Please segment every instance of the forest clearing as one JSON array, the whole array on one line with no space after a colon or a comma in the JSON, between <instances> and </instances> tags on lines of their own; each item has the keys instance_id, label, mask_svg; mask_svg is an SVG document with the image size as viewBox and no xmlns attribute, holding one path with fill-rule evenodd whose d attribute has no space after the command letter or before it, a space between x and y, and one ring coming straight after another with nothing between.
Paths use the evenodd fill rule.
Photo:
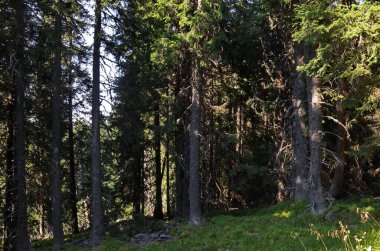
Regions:
<instances>
[{"instance_id":1,"label":"forest clearing","mask_svg":"<svg viewBox=\"0 0 380 251\"><path fill-rule=\"evenodd\" d=\"M285 202L279 205L246 210L238 210L228 213L214 213L209 216L206 224L198 229L190 228L186 222L179 222L178 224L149 221L145 223L141 222L129 228L121 228L125 223L119 224L119 231L111 228L103 244L94 250L118 250L122 251L133 250L149 250L153 251L164 250L239 250L243 251L250 250L356 250L380 250L380 226L378 220L380 216L380 198L361 198L356 197L333 204L325 215L317 216L310 216L308 204L304 203ZM136 233L151 232L157 232L165 230L175 238L167 241L152 241L151 243L135 244L132 240ZM50 250L49 242L36 242L37 250ZM72 239L67 239L66 250L78 250L77 244L72 245ZM365 212L370 214L367 219ZM73 236L74 241L79 236Z\"/></svg>"}]
</instances>

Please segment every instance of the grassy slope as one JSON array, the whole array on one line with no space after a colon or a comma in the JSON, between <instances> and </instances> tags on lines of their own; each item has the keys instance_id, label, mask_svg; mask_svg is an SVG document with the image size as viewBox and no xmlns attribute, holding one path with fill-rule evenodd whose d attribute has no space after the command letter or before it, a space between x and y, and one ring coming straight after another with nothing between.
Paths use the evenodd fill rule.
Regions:
<instances>
[{"instance_id":1,"label":"grassy slope","mask_svg":"<svg viewBox=\"0 0 380 251\"><path fill-rule=\"evenodd\" d=\"M324 220L324 216L310 216L307 204L287 202L275 206L265 207L210 216L206 225L195 229L189 228L185 222L180 224L176 227L171 227L170 232L176 236L175 240L165 243L155 243L138 247L127 243L122 238L109 236L100 247L92 250L106 251L111 250L150 250L154 251L161 250L274 250L326 250L321 240L317 240L316 235L309 230L314 229L323 236L322 239L328 250L345 250L345 242L340 239L329 237L329 232L340 229L339 221L343 222L351 231L346 243L347 245L351 241L353 247L357 246L354 235L361 237L365 231L367 235L362 242L364 248L371 246L373 250L380 250L380 226L373 219L369 219L365 224L361 223L361 218L355 209L360 208L368 212L376 219L380 219L380 199L351 199L340 202L330 207L328 212L332 211L335 218L332 222ZM68 250L78 250L78 247L68 247ZM309 225L314 224L315 228Z\"/></svg>"}]
</instances>

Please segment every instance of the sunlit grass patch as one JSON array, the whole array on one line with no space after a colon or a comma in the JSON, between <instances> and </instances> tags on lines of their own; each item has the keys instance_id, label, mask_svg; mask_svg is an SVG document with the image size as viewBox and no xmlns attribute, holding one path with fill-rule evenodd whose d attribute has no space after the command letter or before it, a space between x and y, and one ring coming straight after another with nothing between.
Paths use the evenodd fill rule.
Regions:
<instances>
[{"instance_id":1,"label":"sunlit grass patch","mask_svg":"<svg viewBox=\"0 0 380 251\"><path fill-rule=\"evenodd\" d=\"M325 214L318 216L312 216L309 212L308 204L301 202L287 202L277 205L245 210L209 215L206 225L196 228L190 228L185 220L171 227L167 227L169 231L175 238L171 241L160 243L153 243L145 245L137 245L129 243L127 239L122 239L118 236L108 236L102 245L93 250L103 251L114 250L130 251L128 250L149 250L153 251L162 250L239 250L243 251L250 250L342 250L367 250L370 246L371 250L380 250L380 226L377 221L380 217L380 200L372 198L352 198L331 205ZM333 214L333 220L326 220L325 216L329 213ZM71 246L68 250L79 250Z\"/></svg>"}]
</instances>

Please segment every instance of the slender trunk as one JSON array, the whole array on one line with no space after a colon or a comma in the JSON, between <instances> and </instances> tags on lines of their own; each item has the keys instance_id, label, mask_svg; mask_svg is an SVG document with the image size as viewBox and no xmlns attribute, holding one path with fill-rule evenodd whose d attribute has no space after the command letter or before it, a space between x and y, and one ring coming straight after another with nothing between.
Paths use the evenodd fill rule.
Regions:
<instances>
[{"instance_id":1,"label":"slender trunk","mask_svg":"<svg viewBox=\"0 0 380 251\"><path fill-rule=\"evenodd\" d=\"M191 84L192 90L192 96L191 115L189 139L190 141L190 157L189 180L189 190L190 212L190 217L189 222L191 226L197 226L202 224L201 205L200 187L199 166L199 130L201 102L200 95L201 82L200 78L199 65L198 59L194 59L194 73L193 80Z\"/></svg>"},{"instance_id":2,"label":"slender trunk","mask_svg":"<svg viewBox=\"0 0 380 251\"><path fill-rule=\"evenodd\" d=\"M14 153L14 99L15 98L11 97L11 101L8 105L7 132L6 155L5 185L5 202L3 214L3 250L5 251L12 250L16 249L15 236L14 208L16 196L15 178Z\"/></svg>"},{"instance_id":3,"label":"slender trunk","mask_svg":"<svg viewBox=\"0 0 380 251\"><path fill-rule=\"evenodd\" d=\"M160 122L160 113L159 98L158 98L155 105L154 123L155 127L155 138L154 142L155 148L155 164L156 168L155 173L155 179L156 193L154 213L154 217L159 219L163 219L162 198L162 183L161 162L161 143Z\"/></svg>"},{"instance_id":4,"label":"slender trunk","mask_svg":"<svg viewBox=\"0 0 380 251\"><path fill-rule=\"evenodd\" d=\"M180 90L181 90L180 70L178 68L174 92L175 100L175 104L173 108L174 112L174 119L176 123L175 128L174 136L175 168L175 217L183 217L183 179L184 173L182 169L182 146L181 148L183 142L182 138L183 132L183 128L181 120L182 112L180 108L181 100Z\"/></svg>"},{"instance_id":5,"label":"slender trunk","mask_svg":"<svg viewBox=\"0 0 380 251\"><path fill-rule=\"evenodd\" d=\"M278 179L276 181L277 190L276 199L277 203L281 203L282 202L287 198L286 179L286 171L285 164L281 159L281 150L279 150L276 155L276 162ZM282 132L281 133L281 137L282 139L280 144L279 149L282 149L285 143L285 139Z\"/></svg>"},{"instance_id":6,"label":"slender trunk","mask_svg":"<svg viewBox=\"0 0 380 251\"><path fill-rule=\"evenodd\" d=\"M167 212L166 214L167 218L170 218L171 214L171 210L170 189L170 171L169 152L169 146L170 144L168 135L167 134L166 143L166 150L165 154L166 162L166 204Z\"/></svg>"},{"instance_id":7,"label":"slender trunk","mask_svg":"<svg viewBox=\"0 0 380 251\"><path fill-rule=\"evenodd\" d=\"M166 132L165 150L166 168L166 217L169 219L171 216L171 208L170 189L171 189L170 184L170 162L169 157L170 137L168 129ZM166 108L166 122L167 124L171 124L170 108L170 103L169 99L167 99ZM166 96L169 97L169 87L170 89L169 83L166 89Z\"/></svg>"},{"instance_id":8,"label":"slender trunk","mask_svg":"<svg viewBox=\"0 0 380 251\"><path fill-rule=\"evenodd\" d=\"M72 75L70 69L69 76L69 83L70 87L69 94L69 117L68 134L69 156L69 193L71 212L72 223L71 225L73 233L78 233L79 231L78 216L76 190L75 167L74 141L73 120L73 92L74 94L73 86L73 82Z\"/></svg>"},{"instance_id":9,"label":"slender trunk","mask_svg":"<svg viewBox=\"0 0 380 251\"><path fill-rule=\"evenodd\" d=\"M310 144L310 160L309 183L309 197L311 204L311 210L313 214L319 214L324 212L327 207L325 198L323 193L323 189L321 179L321 151L322 135L321 112L321 105L320 80L315 77L308 77L307 80L308 111L309 128ZM308 59L310 59L314 49L308 46L306 50L305 55Z\"/></svg>"},{"instance_id":10,"label":"slender trunk","mask_svg":"<svg viewBox=\"0 0 380 251\"><path fill-rule=\"evenodd\" d=\"M140 193L141 187L140 183L141 179L141 168L139 164L137 163L135 172L134 170L133 186L133 213L136 215L141 213L140 202Z\"/></svg>"},{"instance_id":11,"label":"slender trunk","mask_svg":"<svg viewBox=\"0 0 380 251\"><path fill-rule=\"evenodd\" d=\"M293 117L293 170L295 170L295 201L303 200L307 200L308 192L307 180L308 176L308 162L307 131L307 127L305 122L306 110L306 84L305 73L297 72L296 78L293 84L293 110L294 108ZM295 45L295 51L296 67L304 64L302 57L302 45Z\"/></svg>"},{"instance_id":12,"label":"slender trunk","mask_svg":"<svg viewBox=\"0 0 380 251\"><path fill-rule=\"evenodd\" d=\"M39 220L39 233L41 238L44 238L45 236L45 229L44 224L45 214L44 207L42 203L40 203L39 206L38 205L40 215L38 216L40 217Z\"/></svg>"},{"instance_id":13,"label":"slender trunk","mask_svg":"<svg viewBox=\"0 0 380 251\"><path fill-rule=\"evenodd\" d=\"M176 177L175 182L175 207L176 211L175 213L177 217L189 217L189 196L188 192L189 184L189 135L188 129L189 125L189 113L187 109L190 103L189 92L187 85L190 81L191 77L191 57L190 53L187 49L184 53L183 63L181 68L178 72L175 89L175 94L176 100L174 108L175 113L176 129L174 138L175 142L175 173Z\"/></svg>"},{"instance_id":14,"label":"slender trunk","mask_svg":"<svg viewBox=\"0 0 380 251\"><path fill-rule=\"evenodd\" d=\"M215 133L214 126L215 128L214 115L214 111L215 110L211 109L210 114L210 131L209 152L210 150L209 157L209 166L210 178L208 186L208 197L207 201L209 202L216 201L218 197L217 195L216 180L217 180L215 166L215 150L214 146L216 140L214 135ZM214 84L212 80L211 94L210 101L211 106L214 105L213 94L214 96Z\"/></svg>"},{"instance_id":15,"label":"slender trunk","mask_svg":"<svg viewBox=\"0 0 380 251\"><path fill-rule=\"evenodd\" d=\"M15 118L15 158L17 186L16 207L17 226L16 229L16 250L22 251L31 250L31 246L29 237L27 220L28 222L27 213L26 186L25 171L25 132L24 128L25 124L24 105L25 86L24 59L24 48L25 44L24 40L25 36L25 24L24 20L25 14L25 4L23 0L15 0L14 3L15 7L16 31L16 58L17 62L15 75L16 83L16 95Z\"/></svg>"},{"instance_id":16,"label":"slender trunk","mask_svg":"<svg viewBox=\"0 0 380 251\"><path fill-rule=\"evenodd\" d=\"M346 125L346 119L347 121L346 113L342 104L342 100L338 100L336 104L336 111L337 119L341 125L338 125L336 148L336 154L338 159L336 162L336 166L333 180L332 184L330 188L329 195L333 198L340 197L338 196L342 195L343 189L342 191L343 186L344 176L345 156L344 152L345 150L347 135L346 128L342 127ZM341 97L345 95L344 88L344 80L339 78L338 83L338 93Z\"/></svg>"},{"instance_id":17,"label":"slender trunk","mask_svg":"<svg viewBox=\"0 0 380 251\"><path fill-rule=\"evenodd\" d=\"M136 168L133 172L134 177L133 180L133 207L134 211L133 211L135 215L142 214L144 214L144 152L143 147L138 147L141 148L137 150L134 157L135 168Z\"/></svg>"},{"instance_id":18,"label":"slender trunk","mask_svg":"<svg viewBox=\"0 0 380 251\"><path fill-rule=\"evenodd\" d=\"M239 104L236 108L236 135L237 143L236 141L235 151L237 156L237 160L238 160L242 153L242 106Z\"/></svg>"},{"instance_id":19,"label":"slender trunk","mask_svg":"<svg viewBox=\"0 0 380 251\"><path fill-rule=\"evenodd\" d=\"M59 250L63 244L64 238L62 220L62 191L61 193L62 178L60 162L61 156L61 90L61 56L62 22L60 15L57 10L55 17L55 46L54 59L52 83L53 94L52 101L52 114L53 118L52 129L52 211L53 233L53 250Z\"/></svg>"},{"instance_id":20,"label":"slender trunk","mask_svg":"<svg viewBox=\"0 0 380 251\"><path fill-rule=\"evenodd\" d=\"M90 241L92 245L96 245L100 244L104 237L104 233L105 231L104 226L102 202L101 179L101 170L100 147L100 57L101 35L101 0L96 0L95 15L94 43L93 60L93 82L92 105L92 133L91 156L91 172L92 194L92 227Z\"/></svg>"}]
</instances>

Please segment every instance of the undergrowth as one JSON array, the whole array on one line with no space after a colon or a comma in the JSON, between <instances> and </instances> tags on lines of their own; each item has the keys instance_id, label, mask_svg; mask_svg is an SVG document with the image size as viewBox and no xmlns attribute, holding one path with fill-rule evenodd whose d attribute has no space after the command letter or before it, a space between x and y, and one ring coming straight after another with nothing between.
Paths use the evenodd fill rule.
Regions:
<instances>
[{"instance_id":1,"label":"undergrowth","mask_svg":"<svg viewBox=\"0 0 380 251\"><path fill-rule=\"evenodd\" d=\"M286 202L278 205L247 210L213 214L208 216L208 220L205 225L195 229L188 226L186 222L175 224L163 224L176 239L163 243L155 243L139 246L129 243L130 235L110 233L100 247L91 249L100 251L117 250L123 251L142 250L227 250L324 250L380 250L380 198L351 198L331 205L324 215L312 216L309 212L308 205L304 203ZM67 245L66 250L79 250L79 246ZM45 250L46 245L42 245L41 250Z\"/></svg>"}]
</instances>

